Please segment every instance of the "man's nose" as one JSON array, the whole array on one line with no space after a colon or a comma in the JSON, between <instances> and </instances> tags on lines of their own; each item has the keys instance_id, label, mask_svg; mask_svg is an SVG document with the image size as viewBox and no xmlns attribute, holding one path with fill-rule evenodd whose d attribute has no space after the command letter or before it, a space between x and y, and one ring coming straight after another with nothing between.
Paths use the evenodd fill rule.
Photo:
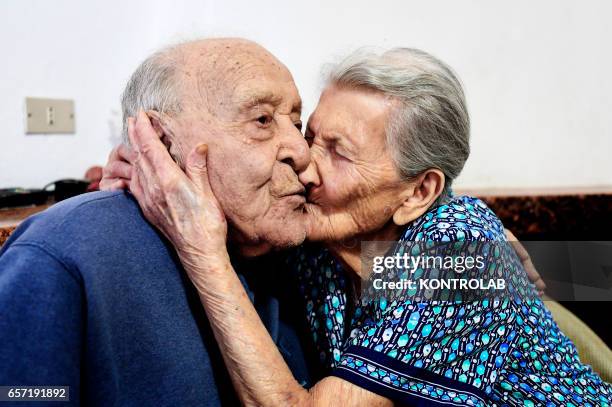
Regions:
<instances>
[{"instance_id":1,"label":"man's nose","mask_svg":"<svg viewBox=\"0 0 612 407\"><path fill-rule=\"evenodd\" d=\"M298 177L300 182L308 189L314 187L320 186L320 179L316 165L315 161L313 159L306 169L300 173L299 173Z\"/></svg>"},{"instance_id":2,"label":"man's nose","mask_svg":"<svg viewBox=\"0 0 612 407\"><path fill-rule=\"evenodd\" d=\"M292 124L292 129L288 130L283 138L282 144L279 153L278 160L288 164L292 167L294 171L298 173L306 169L310 162L310 151L307 143L301 132Z\"/></svg>"}]
</instances>

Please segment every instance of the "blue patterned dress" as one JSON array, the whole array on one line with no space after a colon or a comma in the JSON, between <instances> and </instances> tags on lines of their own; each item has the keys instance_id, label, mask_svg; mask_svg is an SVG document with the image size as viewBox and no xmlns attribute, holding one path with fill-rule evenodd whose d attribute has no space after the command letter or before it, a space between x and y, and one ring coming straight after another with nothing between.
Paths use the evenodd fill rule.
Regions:
<instances>
[{"instance_id":1,"label":"blue patterned dress","mask_svg":"<svg viewBox=\"0 0 612 407\"><path fill-rule=\"evenodd\" d=\"M308 323L320 361L328 375L336 376L395 401L410 405L439 406L611 406L612 388L580 361L575 346L561 332L541 300L536 296L527 301L513 300L487 300L456 302L431 301L427 302L397 299L387 301L383 298L365 304L352 295L351 281L343 268L328 251L316 245L304 245L288 257L288 266L295 272L304 303ZM481 200L467 197L454 197L446 204L434 208L407 227L400 241L505 240L503 225ZM526 277L521 266L516 272Z\"/></svg>"}]
</instances>

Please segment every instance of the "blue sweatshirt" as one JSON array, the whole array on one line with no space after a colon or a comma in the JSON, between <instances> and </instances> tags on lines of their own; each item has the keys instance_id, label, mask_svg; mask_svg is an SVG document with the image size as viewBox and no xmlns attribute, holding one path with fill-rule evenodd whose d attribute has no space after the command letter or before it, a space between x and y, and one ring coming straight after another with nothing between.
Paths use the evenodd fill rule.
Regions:
<instances>
[{"instance_id":1,"label":"blue sweatshirt","mask_svg":"<svg viewBox=\"0 0 612 407\"><path fill-rule=\"evenodd\" d=\"M236 397L203 309L170 244L145 220L132 196L122 192L96 192L64 201L27 220L16 230L0 252L0 385L39 385L70 386L70 404L105 405L205 406L236 403ZM298 381L307 386L308 379L298 338L290 324L280 320L279 301L267 292L260 296L246 288Z\"/></svg>"}]
</instances>

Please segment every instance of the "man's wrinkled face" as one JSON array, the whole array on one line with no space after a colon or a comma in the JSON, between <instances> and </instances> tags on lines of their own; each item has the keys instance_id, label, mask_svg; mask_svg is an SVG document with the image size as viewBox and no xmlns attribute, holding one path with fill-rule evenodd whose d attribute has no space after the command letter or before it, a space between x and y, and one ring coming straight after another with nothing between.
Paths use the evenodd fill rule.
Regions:
<instances>
[{"instance_id":1,"label":"man's wrinkled face","mask_svg":"<svg viewBox=\"0 0 612 407\"><path fill-rule=\"evenodd\" d=\"M299 177L308 190L308 240L339 241L375 232L389 223L393 213L402 203L401 192L405 186L393 161L386 142L386 127L390 113L395 105L393 101L376 92L335 86L329 86L322 94L315 112L310 117L306 131L306 137L311 149L311 164Z\"/></svg>"},{"instance_id":2,"label":"man's wrinkled face","mask_svg":"<svg viewBox=\"0 0 612 407\"><path fill-rule=\"evenodd\" d=\"M185 64L188 68L184 74L191 84L184 92L189 96L184 100L182 113L176 118L187 137L177 138L179 142L174 155L183 156L201 142L209 145L208 162L211 186L231 225L229 239L237 242L244 255L258 255L274 247L285 247L299 244L304 240L306 231L304 206L305 200L304 189L296 173L305 169L310 159L308 146L301 132L301 99L289 71L267 51L248 43L227 45L201 55L190 55L193 61Z\"/></svg>"}]
</instances>

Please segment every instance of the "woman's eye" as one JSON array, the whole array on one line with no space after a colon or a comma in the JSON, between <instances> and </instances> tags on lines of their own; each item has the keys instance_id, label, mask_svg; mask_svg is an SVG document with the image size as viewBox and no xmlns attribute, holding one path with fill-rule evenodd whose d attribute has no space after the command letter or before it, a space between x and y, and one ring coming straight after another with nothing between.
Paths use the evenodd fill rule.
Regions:
<instances>
[{"instance_id":1,"label":"woman's eye","mask_svg":"<svg viewBox=\"0 0 612 407\"><path fill-rule=\"evenodd\" d=\"M345 152L343 151L339 151L336 145L334 145L330 147L332 154L340 160L346 161L350 161L349 160L346 155L342 154Z\"/></svg>"}]
</instances>

